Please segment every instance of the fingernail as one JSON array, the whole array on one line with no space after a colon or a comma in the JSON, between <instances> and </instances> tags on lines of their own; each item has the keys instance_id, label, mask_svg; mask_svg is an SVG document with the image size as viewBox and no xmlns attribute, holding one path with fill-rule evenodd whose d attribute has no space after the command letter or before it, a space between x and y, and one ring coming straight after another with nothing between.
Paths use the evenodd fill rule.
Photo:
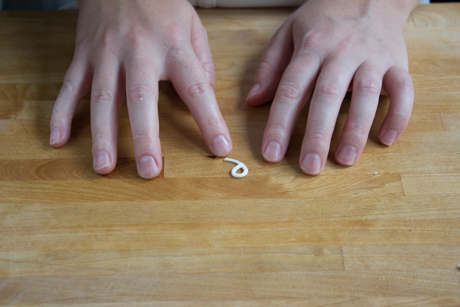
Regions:
<instances>
[{"instance_id":1,"label":"fingernail","mask_svg":"<svg viewBox=\"0 0 460 307\"><path fill-rule=\"evenodd\" d=\"M110 161L108 153L105 151L97 151L94 157L94 170L100 170L110 165Z\"/></svg>"},{"instance_id":2,"label":"fingernail","mask_svg":"<svg viewBox=\"0 0 460 307\"><path fill-rule=\"evenodd\" d=\"M393 130L387 130L389 131L385 132L382 138L380 138L380 141L385 145L390 146L395 142L397 135L397 131Z\"/></svg>"},{"instance_id":3,"label":"fingernail","mask_svg":"<svg viewBox=\"0 0 460 307\"><path fill-rule=\"evenodd\" d=\"M56 127L52 129L50 136L50 145L54 145L58 143L59 143L60 134L60 130Z\"/></svg>"},{"instance_id":4,"label":"fingernail","mask_svg":"<svg viewBox=\"0 0 460 307\"><path fill-rule=\"evenodd\" d=\"M159 169L153 157L149 155L145 155L140 158L138 164L138 171L139 175L143 178L148 179L152 178L158 174Z\"/></svg>"},{"instance_id":5,"label":"fingernail","mask_svg":"<svg viewBox=\"0 0 460 307\"><path fill-rule=\"evenodd\" d=\"M266 146L264 152L264 158L270 162L279 162L279 161L281 158L281 146L278 142L272 141L270 141Z\"/></svg>"},{"instance_id":6,"label":"fingernail","mask_svg":"<svg viewBox=\"0 0 460 307\"><path fill-rule=\"evenodd\" d=\"M258 83L254 84L254 85L248 94L247 99L247 100L251 98L251 97L255 95L260 87L260 83Z\"/></svg>"},{"instance_id":7,"label":"fingernail","mask_svg":"<svg viewBox=\"0 0 460 307\"><path fill-rule=\"evenodd\" d=\"M230 145L226 138L222 135L218 135L220 136L215 137L212 142L212 150L215 155L218 156L222 157L227 155L230 151L231 150Z\"/></svg>"},{"instance_id":8,"label":"fingernail","mask_svg":"<svg viewBox=\"0 0 460 307\"><path fill-rule=\"evenodd\" d=\"M353 165L356 157L357 152L355 147L350 145L347 145L342 147L339 151L337 155L337 159L339 163L344 165L349 166Z\"/></svg>"},{"instance_id":9,"label":"fingernail","mask_svg":"<svg viewBox=\"0 0 460 307\"><path fill-rule=\"evenodd\" d=\"M309 175L317 175L320 173L321 165L321 159L319 155L315 153L308 153L303 159L302 164L301 166L304 171L305 172Z\"/></svg>"}]
</instances>

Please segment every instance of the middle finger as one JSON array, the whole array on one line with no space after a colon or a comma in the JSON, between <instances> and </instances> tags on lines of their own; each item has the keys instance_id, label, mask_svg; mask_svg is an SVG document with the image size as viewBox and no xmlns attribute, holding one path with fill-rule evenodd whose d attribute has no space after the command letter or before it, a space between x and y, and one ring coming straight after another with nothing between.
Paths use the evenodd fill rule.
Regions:
<instances>
[{"instance_id":1,"label":"middle finger","mask_svg":"<svg viewBox=\"0 0 460 307\"><path fill-rule=\"evenodd\" d=\"M108 174L115 168L117 157L117 146L116 148L118 129L118 114L123 98L123 86L120 81L120 64L118 58L111 53L108 52L101 55L95 70L91 92L91 130L93 143L92 147L94 170L100 174Z\"/></svg>"},{"instance_id":2,"label":"middle finger","mask_svg":"<svg viewBox=\"0 0 460 307\"><path fill-rule=\"evenodd\" d=\"M132 133L136 161L138 173L143 179L150 179L155 177L160 173L162 166L162 158L159 134L158 103L158 68L151 56L140 51L137 51L130 55L128 59L125 63L126 75L127 99L129 117Z\"/></svg>"},{"instance_id":3,"label":"middle finger","mask_svg":"<svg viewBox=\"0 0 460 307\"><path fill-rule=\"evenodd\" d=\"M358 65L351 63L345 59L332 59L324 62L323 67L318 77L310 106L307 122L306 132L304 138L300 158L300 167L307 175L318 175L324 168L330 146L330 142L340 108L354 73Z\"/></svg>"}]
</instances>

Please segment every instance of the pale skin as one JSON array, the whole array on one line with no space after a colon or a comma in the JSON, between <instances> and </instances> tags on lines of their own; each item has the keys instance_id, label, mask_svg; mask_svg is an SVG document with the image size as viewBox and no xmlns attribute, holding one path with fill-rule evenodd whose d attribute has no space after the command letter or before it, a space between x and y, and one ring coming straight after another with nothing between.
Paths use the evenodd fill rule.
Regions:
<instances>
[{"instance_id":1,"label":"pale skin","mask_svg":"<svg viewBox=\"0 0 460 307\"><path fill-rule=\"evenodd\" d=\"M390 108L378 134L381 144L390 146L398 139L408 124L413 104L414 92L408 69L408 60L402 30L409 15L419 0L309 0L284 23L273 38L255 75L254 86L247 98L247 103L254 106L273 100L263 139L262 152L266 162L276 163L282 160L286 152L294 125L302 108L312 94L306 129L299 162L302 171L309 175L318 175L324 169L337 116L348 87L353 91L349 113L335 155L336 162L349 167L357 162L366 143L381 91L386 92L390 98ZM143 179L155 178L162 169L157 106L159 80L170 80L193 115L211 152L217 156L225 156L231 151L232 143L227 127L216 102L213 89L215 73L206 33L194 9L184 0L146 0L142 1L109 1L80 1L80 14L77 31L77 43L74 58L65 78L63 87L56 101L51 121L50 144L55 147L63 146L69 140L71 120L79 101L92 85L91 102L91 122L94 169L99 174L108 174L115 168L119 109L126 91L138 173Z\"/></svg>"},{"instance_id":2,"label":"pale skin","mask_svg":"<svg viewBox=\"0 0 460 307\"><path fill-rule=\"evenodd\" d=\"M193 7L186 0L79 1L79 2L80 7L75 54L55 104L51 121L50 144L55 147L63 146L69 140L72 117L79 101L87 92L91 86L91 119L93 167L98 174L104 175L112 172L116 165L117 153L118 113L126 91L128 109L138 174L143 178L150 179L158 176L162 167L162 158L159 135L158 110L158 80L171 80L178 93L193 115L211 152L217 156L225 156L232 150L232 143L228 129L216 101L213 88L215 80L214 66L205 30Z\"/></svg>"}]
</instances>

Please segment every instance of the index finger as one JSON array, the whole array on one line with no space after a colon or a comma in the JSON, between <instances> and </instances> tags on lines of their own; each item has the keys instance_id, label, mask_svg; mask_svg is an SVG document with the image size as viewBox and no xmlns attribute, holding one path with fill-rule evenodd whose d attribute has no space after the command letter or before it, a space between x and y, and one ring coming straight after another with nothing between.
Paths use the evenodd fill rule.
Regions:
<instances>
[{"instance_id":1,"label":"index finger","mask_svg":"<svg viewBox=\"0 0 460 307\"><path fill-rule=\"evenodd\" d=\"M213 89L209 83L204 69L191 47L184 47L186 48L170 50L168 65L169 77L181 98L188 107L198 125L201 132L208 147L214 155L222 157L228 155L232 148L232 143L227 126L218 106Z\"/></svg>"}]
</instances>

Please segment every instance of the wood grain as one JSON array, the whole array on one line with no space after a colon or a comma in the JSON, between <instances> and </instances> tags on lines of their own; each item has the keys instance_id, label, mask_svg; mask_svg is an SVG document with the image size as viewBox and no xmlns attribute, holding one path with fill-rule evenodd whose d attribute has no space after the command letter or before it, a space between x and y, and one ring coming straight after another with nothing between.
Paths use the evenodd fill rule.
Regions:
<instances>
[{"instance_id":1,"label":"wood grain","mask_svg":"<svg viewBox=\"0 0 460 307\"><path fill-rule=\"evenodd\" d=\"M50 115L65 72L73 56L77 12L0 12L0 306L42 305L49 306L435 306L460 306L460 185L460 20L460 4L438 4L418 7L410 17L404 31L416 93L413 115L406 131L397 143L390 147L381 146L376 137L389 105L387 96L381 99L366 147L358 164L348 168L337 165L333 157L350 106L350 94L346 97L340 111L324 173L317 177L307 177L299 170L298 161L307 115L306 107L299 116L285 160L275 165L264 162L260 153L262 137L271 106L247 107L244 101L260 59L274 33L293 9L251 10L198 10L207 31L216 67L216 96L233 138L234 149L230 157L244 162L249 168L249 175L243 179L232 178L230 172L234 165L210 154L193 118L169 82L160 82L159 117L164 169L158 179L146 181L137 177L128 113L125 104L120 111L117 168L108 176L99 176L92 171L89 96L83 98L74 117L70 142L57 150L48 145Z\"/></svg>"}]
</instances>

